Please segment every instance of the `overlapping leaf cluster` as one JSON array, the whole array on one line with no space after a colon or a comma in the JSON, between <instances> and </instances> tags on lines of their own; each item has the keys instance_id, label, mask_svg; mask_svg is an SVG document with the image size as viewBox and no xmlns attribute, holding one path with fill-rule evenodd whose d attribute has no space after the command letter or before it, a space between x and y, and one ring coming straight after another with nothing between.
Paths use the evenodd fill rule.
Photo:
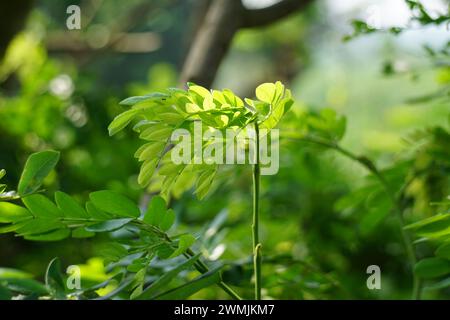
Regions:
<instances>
[{"instance_id":1,"label":"overlapping leaf cluster","mask_svg":"<svg viewBox=\"0 0 450 320\"><path fill-rule=\"evenodd\" d=\"M436 250L434 252L434 256L425 258L417 262L414 270L417 275L424 279L430 279L437 280L435 283L428 287L428 289L440 289L448 287L450 284L450 211L447 210L447 212L438 214L421 220L415 223L409 225L405 228L413 231L419 238L418 242L428 242L432 243L436 246ZM449 207L450 203L450 196L448 200L440 203L436 203L437 205Z\"/></svg>"},{"instance_id":2,"label":"overlapping leaf cluster","mask_svg":"<svg viewBox=\"0 0 450 320\"><path fill-rule=\"evenodd\" d=\"M194 136L194 122L201 121L202 131L232 129L237 131L247 129L245 128L256 121L261 128L268 129L275 127L286 111L288 111L293 102L290 91L285 89L281 82L265 83L257 87L256 92L257 100L244 99L246 103L231 91L226 89L222 91L214 90L210 91L200 86L190 83L188 90L169 89L164 92L128 98L121 103L132 107L115 118L109 127L109 134L113 135L125 128L131 121L138 120L133 129L139 133L139 137L146 142L136 151L135 156L142 164L138 179L139 184L144 187L152 182L158 186L163 196L169 195L172 189L188 189L194 185L198 197L203 198L210 188L218 168L218 164L174 164L171 160L172 133L177 129L183 128ZM203 150L214 141L207 140L202 143Z\"/></svg>"},{"instance_id":3,"label":"overlapping leaf cluster","mask_svg":"<svg viewBox=\"0 0 450 320\"><path fill-rule=\"evenodd\" d=\"M167 209L164 199L158 196L153 197L146 211L142 215L140 209L129 199L115 192L107 190L92 192L84 206L80 205L74 198L63 192L55 192L53 201L39 192L44 179L53 169L59 159L59 153L54 151L45 151L31 155L26 164L13 199L7 200L21 201L23 205L4 201L0 203L0 233L13 232L29 240L42 241L57 241L68 237L79 238L90 237L98 233L120 230L130 234L129 240L111 243L104 247L103 254L106 263L114 263L124 259L130 262L124 271L120 273L121 282L120 291L127 290L131 293L131 298L154 298L165 295L165 286L182 271L192 266L196 266L199 256L192 253L189 249L196 240L192 235L186 234L170 237L167 233L174 223L175 217L173 210ZM26 280L0 274L0 291L7 293L33 294L39 296L48 296L59 299L66 298L68 293L64 285L54 286L55 281L50 285L43 286L31 279ZM149 282L146 269L154 258L165 259L172 259L182 255L188 258L187 262L179 263L171 272ZM209 284L218 282L219 278L218 270L211 271L203 270L205 274L194 280L205 284L207 278ZM192 294L192 287L187 288L173 289L166 294L188 295ZM81 291L77 296L81 297L86 291ZM119 290L110 295L118 294Z\"/></svg>"}]
</instances>

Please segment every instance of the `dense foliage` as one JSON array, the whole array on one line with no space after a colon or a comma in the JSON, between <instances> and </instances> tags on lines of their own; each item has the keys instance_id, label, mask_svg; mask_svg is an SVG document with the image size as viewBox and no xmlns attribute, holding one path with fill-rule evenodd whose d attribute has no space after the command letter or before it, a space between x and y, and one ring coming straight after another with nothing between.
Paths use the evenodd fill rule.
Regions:
<instances>
[{"instance_id":1,"label":"dense foliage","mask_svg":"<svg viewBox=\"0 0 450 320\"><path fill-rule=\"evenodd\" d=\"M332 61L357 79L352 85L335 77L329 89L326 75L334 71L322 61L314 66L314 58L322 51L304 29L315 35L323 31L324 23L313 10L268 28L240 32L214 87L230 87L234 90L210 90L189 82L186 91L176 87L179 41L170 42L185 30L182 17L187 6L162 1L158 13L134 27L138 32L150 28L171 44L153 53L147 66L147 58L99 50L99 56L63 56L53 53L42 30L52 33L66 16L55 16L51 5L43 0L30 18L27 27L12 40L0 67L0 164L0 188L0 299L116 299L255 298L255 269L260 270L262 299L448 298L450 294L450 68L448 39L437 46L424 44L418 60L408 61L408 69L396 60L411 48L357 54L364 66L376 65L382 72L374 74L364 68L351 69L353 64ZM280 128L280 171L275 175L262 177L258 188L259 238L252 243L252 171L250 165L174 164L170 161L173 131L181 128L191 133L201 120L203 130L247 130L253 128ZM360 49L373 37L385 37L384 48L390 48L398 38L416 28L443 28L449 22L448 12L435 13L418 1L404 1L412 15L408 24L379 29L363 19L352 20L353 30L336 46L353 45ZM381 267L382 290L369 290L366 285L368 265ZM97 24L107 24L123 10L112 2L106 2ZM80 268L81 288L68 286L77 282L72 266ZM97 27L82 35L87 39L103 29ZM280 78L292 92L279 82L269 83ZM210 147L209 141L203 141L202 149ZM319 91L314 91L313 83L319 83ZM121 96L133 96L120 102Z\"/></svg>"}]
</instances>

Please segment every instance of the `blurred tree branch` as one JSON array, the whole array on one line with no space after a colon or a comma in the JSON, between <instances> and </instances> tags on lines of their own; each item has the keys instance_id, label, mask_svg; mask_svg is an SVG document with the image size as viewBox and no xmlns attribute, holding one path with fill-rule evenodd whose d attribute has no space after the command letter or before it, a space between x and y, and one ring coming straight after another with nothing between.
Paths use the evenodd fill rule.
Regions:
<instances>
[{"instance_id":1,"label":"blurred tree branch","mask_svg":"<svg viewBox=\"0 0 450 320\"><path fill-rule=\"evenodd\" d=\"M314 0L284 0L273 5L265 8L259 9L247 9L243 11L243 25L242 27L246 28L259 27L264 26L270 24L287 16L297 11L302 9Z\"/></svg>"},{"instance_id":2,"label":"blurred tree branch","mask_svg":"<svg viewBox=\"0 0 450 320\"><path fill-rule=\"evenodd\" d=\"M219 67L229 48L234 36L239 29L243 28L263 26L277 21L303 8L313 0L285 0L266 8L253 10L245 8L240 0L214 0L210 5L202 24L191 46L181 73L180 81L183 86L188 80L207 87L211 86Z\"/></svg>"}]
</instances>

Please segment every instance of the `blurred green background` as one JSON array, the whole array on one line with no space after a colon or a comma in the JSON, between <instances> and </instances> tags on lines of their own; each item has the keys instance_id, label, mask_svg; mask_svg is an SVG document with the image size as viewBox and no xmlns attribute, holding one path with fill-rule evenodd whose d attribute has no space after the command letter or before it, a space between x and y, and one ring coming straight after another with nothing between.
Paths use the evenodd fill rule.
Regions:
<instances>
[{"instance_id":1,"label":"blurred green background","mask_svg":"<svg viewBox=\"0 0 450 320\"><path fill-rule=\"evenodd\" d=\"M130 130L113 137L108 137L107 126L116 115L125 109L117 103L124 98L178 85L179 74L196 29L200 13L199 1L161 0L109 0L61 1L39 0L34 2L24 25L9 42L0 67L0 167L8 172L4 180L10 186L16 185L26 158L30 153L46 149L61 150L61 160L56 171L45 181L48 192L60 189L83 200L92 190L115 189L140 203L148 198L137 184L138 162L132 157L140 142ZM239 31L216 77L213 88L230 88L240 95L251 97L257 84L281 80L292 90L296 101L292 111L286 115L285 125L296 129L296 122L302 113L330 108L347 117L347 131L342 141L344 147L372 158L381 168L397 163L393 170L404 179L406 167L415 165L419 156L410 153L418 131L437 126L448 128L450 105L448 93L435 99L416 99L449 87L450 72L448 55L443 61L429 55L423 44L432 49L448 46L449 36L448 26L420 26L396 35L381 32L362 36L346 42L341 39L352 32L351 20L356 18L368 20L382 27L407 24L411 13L403 0L381 1L347 1L317 0L306 10L267 27ZM388 216L367 222L372 208L383 208L383 197L363 167L333 152L309 145L287 142L282 142L279 174L262 178L262 239L265 255L277 257L264 263L264 293L265 298L300 299L408 298L410 294L410 275L396 220ZM203 253L212 260L223 259L232 263L225 279L251 295L250 275L251 171L248 166L239 166L234 174L223 177L213 193L200 203L189 191L171 200L180 230L193 229L204 235ZM90 272L100 280L104 277L98 258L104 238L71 239L56 243L29 242L9 234L1 234L0 239L0 266L21 269L42 278L47 264L54 256L60 257L64 265L90 263ZM448 153L450 142L444 134L443 143L445 169L415 181L408 192L409 200L406 219L410 222L438 213L428 202L444 200L449 194ZM66 8L72 4L80 5L82 12L82 30L69 32L66 27ZM380 265L382 273L382 290L368 290L366 268L373 264ZM197 293L196 298L226 298L218 289L212 288ZM435 291L426 291L424 297L445 299L450 297L449 287ZM431 11L448 10L448 1L424 1ZM346 206L345 200L352 196L353 202L365 186L360 205ZM433 253L427 244L418 247L418 254L422 257ZM246 6L260 6L271 2L247 0ZM430 155L423 155L422 163L429 160Z\"/></svg>"}]
</instances>

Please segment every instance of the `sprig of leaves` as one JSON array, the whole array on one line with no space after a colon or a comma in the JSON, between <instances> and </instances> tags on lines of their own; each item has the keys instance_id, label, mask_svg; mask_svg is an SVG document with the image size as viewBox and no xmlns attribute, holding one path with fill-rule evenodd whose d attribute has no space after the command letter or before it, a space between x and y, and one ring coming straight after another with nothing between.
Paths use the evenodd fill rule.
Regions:
<instances>
[{"instance_id":1,"label":"sprig of leaves","mask_svg":"<svg viewBox=\"0 0 450 320\"><path fill-rule=\"evenodd\" d=\"M19 185L21 192L17 193L24 206L4 201L0 202L0 233L13 232L29 240L42 241L57 241L68 237L81 238L90 237L98 233L112 232L120 229L134 234L138 237L122 243L114 242L107 245L103 251L105 262L114 263L124 259L132 259L125 272L132 275L123 279L119 292L129 288L132 298L139 298L148 284L147 269L154 258L165 259L175 259L183 255L189 257L193 254L189 249L196 240L194 236L186 234L170 237L168 233L175 221L175 214L172 209L167 209L164 199L158 196L153 197L145 213L141 212L134 202L118 193L108 190L104 190L90 193L89 199L83 207L74 198L63 192L56 192L53 201L44 195L37 192L47 174L53 169L57 161L55 152L44 152L31 155L26 163ZM55 259L49 266L47 274L47 283L45 289L40 290L38 284L29 280L16 291L9 291L11 286L17 285L17 280L0 281L0 290L6 295L27 292L25 286L30 286L30 292L40 295L48 295L52 298L61 299L68 297L60 276L56 270L59 270L59 262ZM197 265L199 257L189 258L190 264L181 263L175 266L177 271L170 272L171 278L166 275L163 281L167 283L180 272L193 265ZM152 289L155 294L146 295L150 298L155 298L156 294L163 295L164 291ZM212 283L202 281L205 285Z\"/></svg>"},{"instance_id":2,"label":"sprig of leaves","mask_svg":"<svg viewBox=\"0 0 450 320\"><path fill-rule=\"evenodd\" d=\"M274 83L264 83L256 88L256 100L244 99L247 105L230 90L210 90L192 83L188 83L188 90L170 88L163 92L152 93L144 96L131 97L124 100L120 104L132 107L117 116L109 126L109 134L113 135L122 130L134 120L138 120L133 128L145 142L134 154L142 163L138 179L139 184L144 188L153 182L153 186L158 186L163 197L168 197L172 189L185 191L195 185L196 195L201 199L208 193L218 169L218 164L174 164L171 160L171 147L176 141L172 141L172 134L177 129L183 128L192 135L194 134L194 123L201 121L202 127L202 132L212 129L224 131L225 129L244 130L250 124L256 121L261 128L270 129L274 128L293 103L290 91L285 89L284 85L279 82ZM202 142L202 152L212 142L207 140Z\"/></svg>"},{"instance_id":3,"label":"sprig of leaves","mask_svg":"<svg viewBox=\"0 0 450 320\"><path fill-rule=\"evenodd\" d=\"M442 213L421 220L405 227L405 229L414 231L414 232L419 238L419 242L427 241L436 245L436 249L433 256L422 259L416 263L414 271L418 276L424 279L439 280L427 289L441 289L449 286L450 268L450 212ZM444 206L449 204L443 202Z\"/></svg>"}]
</instances>

